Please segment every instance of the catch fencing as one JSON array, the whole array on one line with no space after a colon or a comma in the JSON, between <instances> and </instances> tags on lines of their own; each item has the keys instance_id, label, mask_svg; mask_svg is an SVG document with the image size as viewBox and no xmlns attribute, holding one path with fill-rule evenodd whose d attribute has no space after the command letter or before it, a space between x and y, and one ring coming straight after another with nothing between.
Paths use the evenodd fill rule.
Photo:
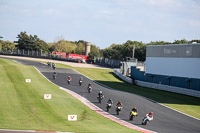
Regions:
<instances>
[{"instance_id":1,"label":"catch fencing","mask_svg":"<svg viewBox=\"0 0 200 133\"><path fill-rule=\"evenodd\" d=\"M94 60L94 64L96 64L107 67L114 68L120 68L121 61L113 59L105 58L95 58Z\"/></svg>"},{"instance_id":2,"label":"catch fencing","mask_svg":"<svg viewBox=\"0 0 200 133\"><path fill-rule=\"evenodd\" d=\"M44 58L58 60L73 62L77 62L81 63L79 62L86 63L83 60L79 59L67 58L69 57L63 58L62 55L58 55L47 52L45 52L41 50L32 50L18 49L14 49L10 50L4 49L6 50L0 50L0 54L8 55L23 56L38 58ZM120 68L120 62L121 61L112 59L104 58L95 58L93 63L99 65L112 68ZM90 63L92 62L87 62Z\"/></svg>"},{"instance_id":3,"label":"catch fencing","mask_svg":"<svg viewBox=\"0 0 200 133\"><path fill-rule=\"evenodd\" d=\"M82 61L80 59L64 58L63 59L62 55L58 55L47 52L40 50L32 50L18 49L14 49L10 50L4 49L6 50L0 50L0 54L7 55L23 56L38 58L44 58L58 60L67 61L74 62L78 62Z\"/></svg>"}]
</instances>

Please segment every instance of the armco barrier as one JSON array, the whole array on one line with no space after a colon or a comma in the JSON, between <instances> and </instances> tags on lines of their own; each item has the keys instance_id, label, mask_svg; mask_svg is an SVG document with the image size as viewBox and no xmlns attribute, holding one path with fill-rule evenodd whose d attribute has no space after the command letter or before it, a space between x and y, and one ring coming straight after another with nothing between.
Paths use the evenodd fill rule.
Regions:
<instances>
[{"instance_id":1,"label":"armco barrier","mask_svg":"<svg viewBox=\"0 0 200 133\"><path fill-rule=\"evenodd\" d=\"M114 69L114 73L120 78L124 81L129 83L132 84L133 83L132 79L126 76L122 75L119 71L119 69Z\"/></svg>"},{"instance_id":2,"label":"armco barrier","mask_svg":"<svg viewBox=\"0 0 200 133\"><path fill-rule=\"evenodd\" d=\"M153 83L146 82L142 81L136 80L136 84L139 86L141 86L151 88L162 90L166 91L173 92L181 94L183 94L196 97L200 98L200 91L199 91L188 89L177 87L165 85Z\"/></svg>"},{"instance_id":3,"label":"armco barrier","mask_svg":"<svg viewBox=\"0 0 200 133\"><path fill-rule=\"evenodd\" d=\"M178 87L165 85L161 84L154 83L141 81L140 80L136 80L136 84L139 86L141 86L149 88L153 88L155 89L167 91L176 93L183 94L196 97L200 98L200 91L199 91L188 89ZM114 69L114 73L120 78L124 81L129 83L131 84L133 83L132 79L123 75L119 72L119 69Z\"/></svg>"}]
</instances>

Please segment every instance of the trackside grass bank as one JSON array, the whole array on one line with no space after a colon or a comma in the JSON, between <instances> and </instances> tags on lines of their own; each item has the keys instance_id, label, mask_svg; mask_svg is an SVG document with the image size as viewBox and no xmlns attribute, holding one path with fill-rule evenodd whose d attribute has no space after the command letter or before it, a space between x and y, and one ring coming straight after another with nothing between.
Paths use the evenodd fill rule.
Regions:
<instances>
[{"instance_id":1,"label":"trackside grass bank","mask_svg":"<svg viewBox=\"0 0 200 133\"><path fill-rule=\"evenodd\" d=\"M115 76L112 69L106 69L88 68L72 67L65 65L61 64L57 64L57 67L65 68L69 68L74 69L85 75L90 78L100 83L112 88L128 92L140 95L151 99L168 106L172 108L182 112L200 119L200 98L197 98L189 96L173 93L159 90L142 87L136 86L126 83L122 81L116 77Z\"/></svg>"},{"instance_id":2,"label":"trackside grass bank","mask_svg":"<svg viewBox=\"0 0 200 133\"><path fill-rule=\"evenodd\" d=\"M33 68L34 67L21 65L11 60L1 59L0 57L0 129L9 129L28 130L59 131L63 131L81 133L102 133L100 132L109 133L136 133L136 131L132 130L113 122L106 118L96 113L84 105L78 100L62 90L58 89L58 86L52 84L48 81ZM67 121L67 115L74 114L78 115L78 120L73 122ZM44 100L44 94L52 94L52 100ZM26 83L24 79L31 79L31 83Z\"/></svg>"}]
</instances>

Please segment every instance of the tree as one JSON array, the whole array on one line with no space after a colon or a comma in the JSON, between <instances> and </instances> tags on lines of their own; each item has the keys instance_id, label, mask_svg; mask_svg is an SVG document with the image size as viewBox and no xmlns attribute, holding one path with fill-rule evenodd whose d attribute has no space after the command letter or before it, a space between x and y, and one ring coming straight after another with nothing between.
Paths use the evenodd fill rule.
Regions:
<instances>
[{"instance_id":1,"label":"tree","mask_svg":"<svg viewBox=\"0 0 200 133\"><path fill-rule=\"evenodd\" d=\"M49 52L49 48L48 44L44 41L43 40L39 40L35 42L33 48L33 50L42 50L48 52Z\"/></svg>"},{"instance_id":2,"label":"tree","mask_svg":"<svg viewBox=\"0 0 200 133\"><path fill-rule=\"evenodd\" d=\"M120 44L112 44L110 47L103 50L102 49L103 53L103 57L105 58L109 58L113 59L122 60L123 58L123 54L121 53L122 51L122 45Z\"/></svg>"},{"instance_id":3,"label":"tree","mask_svg":"<svg viewBox=\"0 0 200 133\"><path fill-rule=\"evenodd\" d=\"M88 59L90 62L94 62L94 58L96 57L100 57L101 56L100 51L100 50L97 46L93 45L91 45L91 50L89 54L88 55Z\"/></svg>"},{"instance_id":4,"label":"tree","mask_svg":"<svg viewBox=\"0 0 200 133\"><path fill-rule=\"evenodd\" d=\"M57 43L55 43L54 47L54 51L57 52L66 52L67 51L67 47L65 46L67 46L64 40L62 40L58 41Z\"/></svg>"},{"instance_id":5,"label":"tree","mask_svg":"<svg viewBox=\"0 0 200 133\"><path fill-rule=\"evenodd\" d=\"M49 44L50 48L49 49L52 53L53 51L56 52L63 52L70 53L74 53L74 52L76 48L76 47L75 43L69 41L62 40L58 41L59 42Z\"/></svg>"},{"instance_id":6,"label":"tree","mask_svg":"<svg viewBox=\"0 0 200 133\"><path fill-rule=\"evenodd\" d=\"M48 46L46 42L37 37L37 35L32 35L34 36L30 35L26 35L28 34L25 32L19 32L21 33L17 36L18 40L18 46L16 46L20 49L33 50L40 50L47 51L48 53L49 49L48 51Z\"/></svg>"},{"instance_id":7,"label":"tree","mask_svg":"<svg viewBox=\"0 0 200 133\"><path fill-rule=\"evenodd\" d=\"M96 45L91 45L90 53L94 53L92 54L96 57L100 57L101 56L99 47L95 46Z\"/></svg>"},{"instance_id":8,"label":"tree","mask_svg":"<svg viewBox=\"0 0 200 133\"><path fill-rule=\"evenodd\" d=\"M0 50L2 50L2 42L4 42L0 40Z\"/></svg>"},{"instance_id":9,"label":"tree","mask_svg":"<svg viewBox=\"0 0 200 133\"><path fill-rule=\"evenodd\" d=\"M18 46L16 46L20 49L28 49L32 50L32 45L31 47L32 41L31 42L30 37L25 33L27 32L22 32L17 36L18 40Z\"/></svg>"},{"instance_id":10,"label":"tree","mask_svg":"<svg viewBox=\"0 0 200 133\"><path fill-rule=\"evenodd\" d=\"M135 54L135 58L139 60L137 61L145 61L146 59L146 46L147 45L140 43L136 45Z\"/></svg>"},{"instance_id":11,"label":"tree","mask_svg":"<svg viewBox=\"0 0 200 133\"><path fill-rule=\"evenodd\" d=\"M1 46L0 50L1 49L5 51L6 50L7 52L11 52L14 48L15 50L15 45L17 44L9 41L1 41L0 44L0 48Z\"/></svg>"},{"instance_id":12,"label":"tree","mask_svg":"<svg viewBox=\"0 0 200 133\"><path fill-rule=\"evenodd\" d=\"M80 40L82 41L78 41L76 44L76 46L75 53L78 54L82 55L85 54L85 43L87 42Z\"/></svg>"},{"instance_id":13,"label":"tree","mask_svg":"<svg viewBox=\"0 0 200 133\"><path fill-rule=\"evenodd\" d=\"M175 44L186 44L190 42L185 39L181 39L183 40L176 40L172 43Z\"/></svg>"},{"instance_id":14,"label":"tree","mask_svg":"<svg viewBox=\"0 0 200 133\"><path fill-rule=\"evenodd\" d=\"M200 43L200 40L194 39L196 40L192 40L188 42L191 43L195 43L193 42Z\"/></svg>"},{"instance_id":15,"label":"tree","mask_svg":"<svg viewBox=\"0 0 200 133\"><path fill-rule=\"evenodd\" d=\"M171 42L159 41L154 41L156 42L151 41L151 42L146 45L164 45L173 44Z\"/></svg>"}]
</instances>

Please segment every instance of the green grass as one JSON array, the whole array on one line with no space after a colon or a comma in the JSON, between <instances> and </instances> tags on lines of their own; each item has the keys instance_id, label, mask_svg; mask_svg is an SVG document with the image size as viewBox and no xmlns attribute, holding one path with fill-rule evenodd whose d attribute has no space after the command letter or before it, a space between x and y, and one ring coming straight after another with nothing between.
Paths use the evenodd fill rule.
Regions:
<instances>
[{"instance_id":1,"label":"green grass","mask_svg":"<svg viewBox=\"0 0 200 133\"><path fill-rule=\"evenodd\" d=\"M200 98L195 98L195 97L178 94L164 91L153 89L142 87L132 85L124 82L119 79L114 75L113 70L109 69L105 69L87 68L72 67L65 65L61 64L57 64L57 67L65 68L69 68L74 69L85 75L90 78L99 82L105 85L115 89L124 91L140 95L154 100L158 102L163 104L180 111L187 114L195 117L200 119Z\"/></svg>"},{"instance_id":2,"label":"green grass","mask_svg":"<svg viewBox=\"0 0 200 133\"><path fill-rule=\"evenodd\" d=\"M132 130L113 122L106 118L96 113L84 105L78 100L62 90L58 89L58 86L54 85L49 82L34 69L34 67L21 65L14 62L12 60L0 59L0 123L0 129L8 129L31 130L37 130L60 131L76 132L79 133L84 132L89 132L93 133L97 132L114 133L122 132L124 133L137 132ZM67 121L67 114L78 114L78 121L71 122ZM52 94L52 100L44 100L43 98L44 94ZM30 79L33 81L30 83L26 83L24 79Z\"/></svg>"}]
</instances>

